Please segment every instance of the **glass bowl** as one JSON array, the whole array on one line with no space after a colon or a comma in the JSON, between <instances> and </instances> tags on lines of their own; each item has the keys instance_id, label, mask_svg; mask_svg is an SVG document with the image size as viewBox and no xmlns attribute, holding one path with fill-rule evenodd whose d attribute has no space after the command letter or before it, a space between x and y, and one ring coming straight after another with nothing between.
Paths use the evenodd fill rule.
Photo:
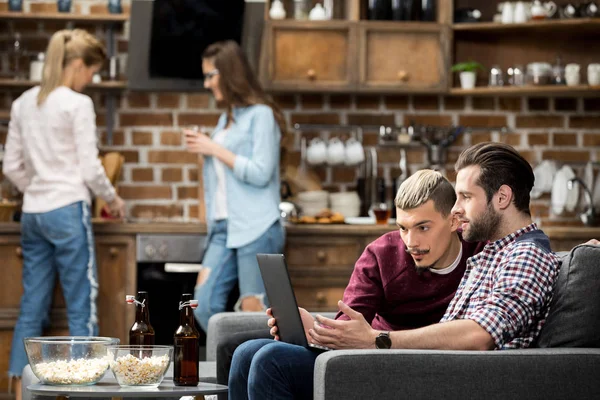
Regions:
<instances>
[{"instance_id":1,"label":"glass bowl","mask_svg":"<svg viewBox=\"0 0 600 400\"><path fill-rule=\"evenodd\" d=\"M157 345L147 346L137 345L139 346L110 346L108 350L111 355L110 363L110 367L116 379L120 386L129 387L155 387L159 386L163 379L171 361L173 350L173 346L161 346Z\"/></svg>"},{"instance_id":2,"label":"glass bowl","mask_svg":"<svg viewBox=\"0 0 600 400\"><path fill-rule=\"evenodd\" d=\"M109 367L110 356L108 352L109 345L119 345L119 339L106 337L56 336L58 337L33 337L24 339L25 349L33 372L41 383L51 385L69 385L82 386L95 384L102 379Z\"/></svg>"}]
</instances>

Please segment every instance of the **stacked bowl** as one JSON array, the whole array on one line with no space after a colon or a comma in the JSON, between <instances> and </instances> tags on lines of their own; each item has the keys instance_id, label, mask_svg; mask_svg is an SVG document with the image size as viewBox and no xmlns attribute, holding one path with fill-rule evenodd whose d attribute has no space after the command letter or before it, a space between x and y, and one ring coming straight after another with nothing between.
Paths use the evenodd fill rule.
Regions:
<instances>
[{"instance_id":1,"label":"stacked bowl","mask_svg":"<svg viewBox=\"0 0 600 400\"><path fill-rule=\"evenodd\" d=\"M331 211L335 213L339 213L346 217L358 217L360 214L360 199L357 192L345 192L331 193L330 195Z\"/></svg>"},{"instance_id":2,"label":"stacked bowl","mask_svg":"<svg viewBox=\"0 0 600 400\"><path fill-rule=\"evenodd\" d=\"M329 192L321 190L317 191L310 191L298 193L296 197L296 203L301 209L302 214L308 216L315 216L324 210L328 208L329 198Z\"/></svg>"}]
</instances>

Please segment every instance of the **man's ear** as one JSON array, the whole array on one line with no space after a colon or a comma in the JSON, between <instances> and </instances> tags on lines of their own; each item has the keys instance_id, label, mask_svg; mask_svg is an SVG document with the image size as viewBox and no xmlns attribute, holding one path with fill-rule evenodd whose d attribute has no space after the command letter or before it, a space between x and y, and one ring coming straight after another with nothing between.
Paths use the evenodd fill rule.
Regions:
<instances>
[{"instance_id":1,"label":"man's ear","mask_svg":"<svg viewBox=\"0 0 600 400\"><path fill-rule=\"evenodd\" d=\"M450 214L448 217L450 225L451 231L454 232L460 227L460 223L458 215L454 213L450 213Z\"/></svg>"},{"instance_id":2,"label":"man's ear","mask_svg":"<svg viewBox=\"0 0 600 400\"><path fill-rule=\"evenodd\" d=\"M513 192L511 188L507 185L502 185L498 190L494 196L493 200L494 204L494 207L500 210L504 210L510 206L513 201Z\"/></svg>"}]
</instances>

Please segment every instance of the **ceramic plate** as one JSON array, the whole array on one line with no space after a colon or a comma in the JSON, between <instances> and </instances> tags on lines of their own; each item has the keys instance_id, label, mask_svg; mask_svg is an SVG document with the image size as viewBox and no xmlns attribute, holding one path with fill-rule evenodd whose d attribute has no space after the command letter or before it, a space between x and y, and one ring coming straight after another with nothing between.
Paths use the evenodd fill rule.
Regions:
<instances>
[{"instance_id":1,"label":"ceramic plate","mask_svg":"<svg viewBox=\"0 0 600 400\"><path fill-rule=\"evenodd\" d=\"M595 184L595 185L592 190L593 190L593 202L595 207L599 207L600 209L600 179L596 179Z\"/></svg>"},{"instance_id":2,"label":"ceramic plate","mask_svg":"<svg viewBox=\"0 0 600 400\"><path fill-rule=\"evenodd\" d=\"M358 225L374 225L375 223L375 218L367 217L349 217L345 218L345 224ZM388 218L388 224L394 224L396 223L395 219L390 218L389 220Z\"/></svg>"},{"instance_id":3,"label":"ceramic plate","mask_svg":"<svg viewBox=\"0 0 600 400\"><path fill-rule=\"evenodd\" d=\"M577 184L572 190L567 190L567 195L566 199L565 206L566 211L571 212L575 210L578 203L580 189ZM572 169L568 166L563 166L566 172L565 173L567 177L567 182L571 179L576 177L576 175ZM566 188L566 183L565 186Z\"/></svg>"},{"instance_id":4,"label":"ceramic plate","mask_svg":"<svg viewBox=\"0 0 600 400\"><path fill-rule=\"evenodd\" d=\"M583 181L592 194L594 189L594 174L593 163L588 162L584 168L583 177ZM579 199L579 208L582 209L586 208L586 196L583 192ZM582 190L583 191L583 187Z\"/></svg>"},{"instance_id":5,"label":"ceramic plate","mask_svg":"<svg viewBox=\"0 0 600 400\"><path fill-rule=\"evenodd\" d=\"M571 168L567 166L563 166L557 173L554 178L553 187L552 186L551 204L552 210L555 215L561 215L567 208L567 203L571 204L573 200L573 196L572 193L577 193L577 190L569 190L567 186L567 181L575 176ZM575 196L575 205L577 200Z\"/></svg>"}]
</instances>

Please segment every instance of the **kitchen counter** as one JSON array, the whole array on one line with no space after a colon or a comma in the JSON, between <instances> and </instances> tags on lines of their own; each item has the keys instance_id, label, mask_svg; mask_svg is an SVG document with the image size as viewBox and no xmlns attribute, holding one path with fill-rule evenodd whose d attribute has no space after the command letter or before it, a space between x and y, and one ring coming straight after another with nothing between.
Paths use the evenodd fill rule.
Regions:
<instances>
[{"instance_id":1,"label":"kitchen counter","mask_svg":"<svg viewBox=\"0 0 600 400\"><path fill-rule=\"evenodd\" d=\"M197 234L206 233L206 225L202 223L168 222L146 222L142 223L134 222L112 222L93 220L94 232L104 234L127 234L150 233L159 233L164 234L172 233L177 234L190 233ZM20 234L20 223L0 223L0 234Z\"/></svg>"},{"instance_id":2,"label":"kitchen counter","mask_svg":"<svg viewBox=\"0 0 600 400\"><path fill-rule=\"evenodd\" d=\"M172 233L176 234L191 233L197 234L206 233L206 225L202 223L188 222L145 222L141 223L135 222L115 222L93 221L95 233L110 234L164 233ZM313 235L323 236L328 235L365 236L378 236L397 229L395 225L358 225L336 224L286 224L286 234ZM600 239L600 227L550 227L541 229L552 239L561 240L575 240L586 241L593 238ZM0 223L0 234L20 234L20 223Z\"/></svg>"}]
</instances>

